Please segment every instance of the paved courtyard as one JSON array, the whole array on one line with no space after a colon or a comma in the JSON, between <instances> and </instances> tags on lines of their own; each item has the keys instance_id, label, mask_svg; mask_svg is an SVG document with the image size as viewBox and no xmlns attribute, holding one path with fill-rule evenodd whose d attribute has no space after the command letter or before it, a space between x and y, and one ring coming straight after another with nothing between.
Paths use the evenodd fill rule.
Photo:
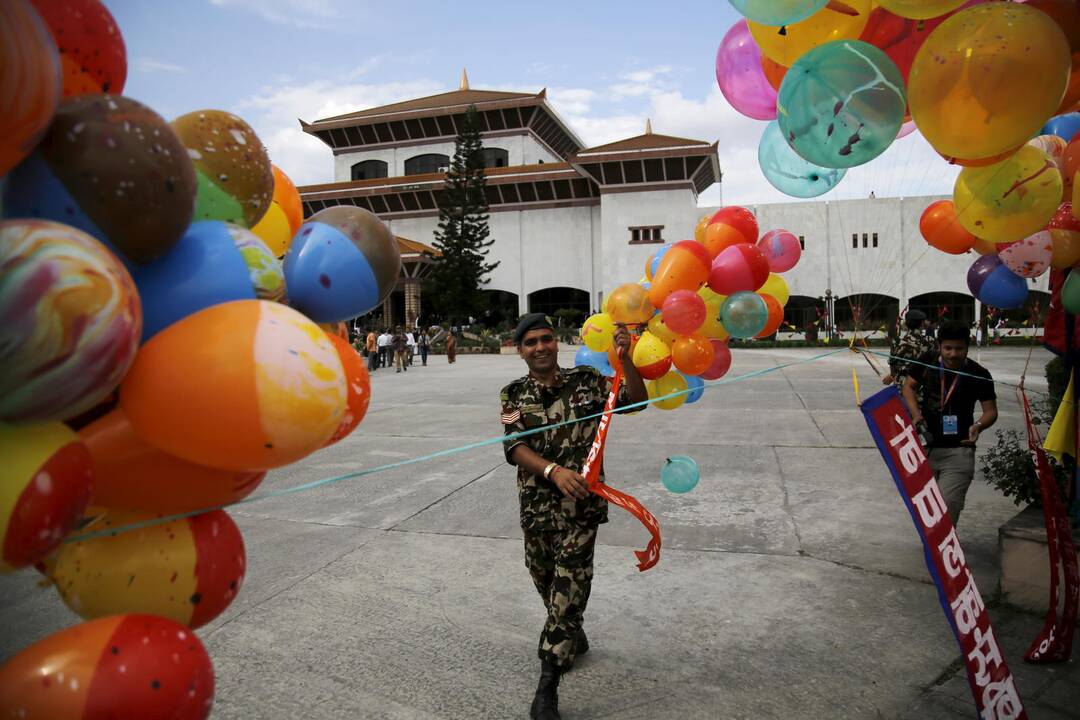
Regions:
<instances>
[{"instance_id":1,"label":"paved courtyard","mask_svg":"<svg viewBox=\"0 0 1080 720\"><path fill-rule=\"evenodd\" d=\"M958 652L926 570L918 537L855 404L850 369L857 369L865 396L880 386L865 361L846 352L805 363L823 350L738 350L729 377L799 362L752 379L712 387L698 404L614 419L605 462L609 483L636 495L662 524L664 548L658 567L638 574L631 550L643 548L648 535L635 519L615 507L600 533L595 582L586 618L592 650L562 682L564 718L971 718L974 714ZM217 676L215 718L525 718L539 669L534 648L544 611L524 567L513 471L497 444L241 506L232 513L245 535L249 560L248 578L235 604L199 634L212 654ZM382 369L373 376L373 403L354 435L292 467L270 474L260 493L482 441L500 435L498 389L525 370L517 356L463 356L451 367L442 355L401 375ZM1078 717L1080 674L1075 661L1064 667L1026 666L1020 658L1042 621L990 603L992 617L1032 719ZM32 571L0 578L0 659L77 620ZM997 528L1019 510L977 477L959 529L965 552L984 596L992 602L998 582ZM670 495L658 481L662 460L677 453L694 457L703 471L699 486L687 495ZM1016 382L1028 356L1026 349L983 350L982 361L1000 381ZM999 385L1000 427L1022 427L1013 390ZM1042 367L1051 356L1037 349L1031 363L1030 389L1045 390Z\"/></svg>"}]
</instances>

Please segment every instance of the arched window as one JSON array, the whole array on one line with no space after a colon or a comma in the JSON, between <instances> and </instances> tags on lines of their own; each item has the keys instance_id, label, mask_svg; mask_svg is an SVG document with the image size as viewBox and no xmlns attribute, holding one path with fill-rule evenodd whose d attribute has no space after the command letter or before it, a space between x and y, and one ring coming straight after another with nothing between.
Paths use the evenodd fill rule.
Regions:
<instances>
[{"instance_id":1,"label":"arched window","mask_svg":"<svg viewBox=\"0 0 1080 720\"><path fill-rule=\"evenodd\" d=\"M501 167L506 167L508 164L508 151L501 148L486 148L482 149L484 168Z\"/></svg>"},{"instance_id":2,"label":"arched window","mask_svg":"<svg viewBox=\"0 0 1080 720\"><path fill-rule=\"evenodd\" d=\"M367 160L352 165L351 170L351 178L353 181L377 178L384 178L388 177L388 164L380 160Z\"/></svg>"},{"instance_id":3,"label":"arched window","mask_svg":"<svg viewBox=\"0 0 1080 720\"><path fill-rule=\"evenodd\" d=\"M436 154L422 154L405 160L404 169L405 175L429 174L432 173L445 172L450 165L450 161L448 155Z\"/></svg>"}]
</instances>

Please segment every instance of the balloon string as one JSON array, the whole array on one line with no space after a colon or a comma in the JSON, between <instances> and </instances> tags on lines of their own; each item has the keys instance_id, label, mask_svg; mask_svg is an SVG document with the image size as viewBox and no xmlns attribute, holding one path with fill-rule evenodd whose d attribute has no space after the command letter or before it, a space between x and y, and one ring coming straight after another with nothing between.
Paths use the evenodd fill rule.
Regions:
<instances>
[{"instance_id":1,"label":"balloon string","mask_svg":"<svg viewBox=\"0 0 1080 720\"><path fill-rule=\"evenodd\" d=\"M109 529L75 535L66 539L64 543L72 543L129 532L184 519L208 512L303 492L343 481L433 460L476 449L497 444L580 422L596 419L609 413L602 411L582 417L550 424L511 434L503 435L420 456L318 480L299 485L266 492L230 503L145 520ZM766 375L793 366L811 363L847 350L837 349L805 359L793 361L732 377L705 382L704 387L709 387L737 383ZM692 393L696 390L690 388L619 407L618 412L642 408L650 404Z\"/></svg>"}]
</instances>

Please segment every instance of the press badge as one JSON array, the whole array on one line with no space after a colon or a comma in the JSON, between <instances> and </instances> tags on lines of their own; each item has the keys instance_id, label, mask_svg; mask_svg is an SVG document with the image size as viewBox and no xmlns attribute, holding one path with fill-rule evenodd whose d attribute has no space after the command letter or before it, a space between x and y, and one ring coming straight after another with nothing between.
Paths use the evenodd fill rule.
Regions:
<instances>
[{"instance_id":1,"label":"press badge","mask_svg":"<svg viewBox=\"0 0 1080 720\"><path fill-rule=\"evenodd\" d=\"M956 415L944 415L942 418L942 430L944 435L956 435L958 432L958 419Z\"/></svg>"}]
</instances>

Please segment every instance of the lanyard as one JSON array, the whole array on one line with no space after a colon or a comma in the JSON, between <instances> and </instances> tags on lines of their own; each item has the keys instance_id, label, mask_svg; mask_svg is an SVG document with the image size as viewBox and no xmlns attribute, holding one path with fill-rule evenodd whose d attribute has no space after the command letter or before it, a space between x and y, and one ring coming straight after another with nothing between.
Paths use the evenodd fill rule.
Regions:
<instances>
[{"instance_id":1,"label":"lanyard","mask_svg":"<svg viewBox=\"0 0 1080 720\"><path fill-rule=\"evenodd\" d=\"M944 370L943 363L939 360L940 390L940 408L943 414L946 405L949 401L956 388L960 378L959 374L954 374L954 379L947 394L945 391Z\"/></svg>"}]
</instances>

